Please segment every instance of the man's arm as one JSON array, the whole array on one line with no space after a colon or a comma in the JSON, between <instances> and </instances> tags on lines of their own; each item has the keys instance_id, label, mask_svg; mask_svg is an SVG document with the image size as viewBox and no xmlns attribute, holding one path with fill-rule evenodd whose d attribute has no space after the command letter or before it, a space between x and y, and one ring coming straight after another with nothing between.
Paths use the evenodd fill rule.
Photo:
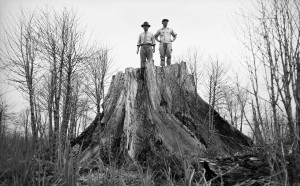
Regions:
<instances>
[{"instance_id":1,"label":"man's arm","mask_svg":"<svg viewBox=\"0 0 300 186\"><path fill-rule=\"evenodd\" d=\"M171 34L173 37L172 43L173 42L175 41L177 37L177 33L174 32L172 28Z\"/></svg>"},{"instance_id":2,"label":"man's arm","mask_svg":"<svg viewBox=\"0 0 300 186\"><path fill-rule=\"evenodd\" d=\"M141 35L139 35L137 45L137 49L136 53L138 54L139 53L139 49L141 44Z\"/></svg>"},{"instance_id":3,"label":"man's arm","mask_svg":"<svg viewBox=\"0 0 300 186\"><path fill-rule=\"evenodd\" d=\"M151 38L153 49L153 53L155 53L155 46L156 44L155 39L153 35L153 33Z\"/></svg>"},{"instance_id":4,"label":"man's arm","mask_svg":"<svg viewBox=\"0 0 300 186\"><path fill-rule=\"evenodd\" d=\"M158 30L154 36L154 37L157 42L161 42L162 41L158 40L158 36L160 35L160 30Z\"/></svg>"},{"instance_id":5,"label":"man's arm","mask_svg":"<svg viewBox=\"0 0 300 186\"><path fill-rule=\"evenodd\" d=\"M173 35L173 39L172 42L174 42L176 40L177 36L176 34L174 37Z\"/></svg>"}]
</instances>

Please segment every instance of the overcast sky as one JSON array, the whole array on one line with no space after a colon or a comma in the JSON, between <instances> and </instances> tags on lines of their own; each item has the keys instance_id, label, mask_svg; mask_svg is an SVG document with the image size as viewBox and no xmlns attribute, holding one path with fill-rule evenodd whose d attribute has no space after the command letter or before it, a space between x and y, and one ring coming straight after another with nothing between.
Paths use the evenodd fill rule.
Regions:
<instances>
[{"instance_id":1,"label":"overcast sky","mask_svg":"<svg viewBox=\"0 0 300 186\"><path fill-rule=\"evenodd\" d=\"M242 23L238 21L236 13L242 8L251 7L251 0L165 0L95 0L4 0L0 0L0 17L1 25L11 15L15 15L20 11L20 7L31 10L47 6L57 9L61 9L67 7L75 9L80 17L80 23L87 28L87 32L93 32L93 40L96 40L110 47L114 56L115 65L122 71L127 67L139 67L139 55L136 54L136 44L139 34L143 31L140 25L145 21L149 22L151 26L149 31L155 33L158 29L162 27L161 21L165 18L169 19L169 27L173 29L178 35L177 39L173 44L173 57L181 56L190 47L196 47L207 56L217 56L223 61L230 64L235 71L239 71L241 59L241 45L235 33L237 26ZM5 76L1 75L1 92L10 91L6 96L9 103L15 105L20 109L25 103L19 94L10 87L4 86ZM159 54L158 47L154 56L155 64L159 66Z\"/></svg>"}]
</instances>

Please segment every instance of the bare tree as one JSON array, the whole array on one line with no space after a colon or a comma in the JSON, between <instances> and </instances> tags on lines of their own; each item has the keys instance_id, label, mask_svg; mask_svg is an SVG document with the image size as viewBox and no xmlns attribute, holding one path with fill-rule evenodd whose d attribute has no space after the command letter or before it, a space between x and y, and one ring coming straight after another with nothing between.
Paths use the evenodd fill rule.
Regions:
<instances>
[{"instance_id":1,"label":"bare tree","mask_svg":"<svg viewBox=\"0 0 300 186\"><path fill-rule=\"evenodd\" d=\"M28 129L30 122L29 116L30 114L30 110L31 109L27 108L23 110L19 113L19 114L16 120L16 124L22 127L24 131L25 143L25 153L26 155L29 149L28 148L28 143L30 138L29 138L31 135L29 128Z\"/></svg>"},{"instance_id":2,"label":"bare tree","mask_svg":"<svg viewBox=\"0 0 300 186\"><path fill-rule=\"evenodd\" d=\"M186 55L185 60L186 62L187 60L188 66L190 71L193 76L195 84L195 93L198 93L198 85L200 82L198 81L203 79L204 72L203 68L203 64L201 64L201 62L203 54L200 54L199 49L195 48L189 48Z\"/></svg>"},{"instance_id":3,"label":"bare tree","mask_svg":"<svg viewBox=\"0 0 300 186\"><path fill-rule=\"evenodd\" d=\"M297 146L298 144L298 152L300 155L300 55L298 52L298 55L296 59L297 59L297 74L295 90L294 91L296 103L296 118L298 134L297 132L298 143Z\"/></svg>"},{"instance_id":4,"label":"bare tree","mask_svg":"<svg viewBox=\"0 0 300 186\"><path fill-rule=\"evenodd\" d=\"M14 83L17 88L25 93L29 101L31 120L30 118L31 127L33 135L33 148L36 149L37 147L38 134L36 121L35 108L34 104L35 100L36 79L38 75L38 65L37 63L38 59L37 52L38 36L36 32L35 14L23 11L21 11L22 13L19 18L12 18L12 24L8 25L5 30L4 46L2 50L3 58L5 64L5 68L8 70L9 80Z\"/></svg>"},{"instance_id":5,"label":"bare tree","mask_svg":"<svg viewBox=\"0 0 300 186\"><path fill-rule=\"evenodd\" d=\"M258 5L259 11L257 17L257 24L252 22L251 27L247 27L249 45L247 46L252 55L252 64L248 65L252 75L255 85L253 85L254 96L259 97L257 86L258 80L257 72L264 74L265 82L269 95L269 104L271 105L274 130L277 137L280 137L282 127L278 121L278 113L283 112L286 117L289 128L290 137L294 142L295 138L296 130L294 126L293 105L293 97L295 97L295 92L292 87L296 87L294 83L296 79L296 72L295 74L297 56L299 52L299 20L299 12L295 11L295 7L293 2L287 0L279 1L258 1ZM257 68L261 63L264 67L264 72ZM257 110L259 108L259 101L255 97ZM259 120L262 121L262 117L259 116ZM262 112L259 110L258 114Z\"/></svg>"},{"instance_id":6,"label":"bare tree","mask_svg":"<svg viewBox=\"0 0 300 186\"><path fill-rule=\"evenodd\" d=\"M223 106L224 108L224 96L221 88L222 86L226 86L226 76L225 76L228 70L223 63L220 62L219 59L213 60L211 57L211 61L208 68L207 75L209 77L207 85L208 91L208 101L210 106L209 109L209 129L212 134L214 130L213 126L213 121L215 110L219 112L220 113Z\"/></svg>"},{"instance_id":7,"label":"bare tree","mask_svg":"<svg viewBox=\"0 0 300 186\"><path fill-rule=\"evenodd\" d=\"M51 74L49 73L45 73L42 77L40 81L39 100L41 104L44 108L43 107L44 112L46 112L48 120L47 126L48 134L48 142L51 148L52 147L53 147L54 136L53 127L53 94L52 90L53 86L53 82L51 78Z\"/></svg>"},{"instance_id":8,"label":"bare tree","mask_svg":"<svg viewBox=\"0 0 300 186\"><path fill-rule=\"evenodd\" d=\"M249 100L249 91L248 93L247 89L241 88L238 78L238 76L236 82L237 91L236 98L237 96L237 101L239 105L240 113L240 130L242 133L243 122L244 124L244 119L247 120L247 118L246 107Z\"/></svg>"},{"instance_id":9,"label":"bare tree","mask_svg":"<svg viewBox=\"0 0 300 186\"><path fill-rule=\"evenodd\" d=\"M63 71L64 64L65 58L66 43L64 42L68 38L64 38L64 34L65 30L62 28L66 25L57 24L60 22L58 13L54 12L43 11L40 16L38 26L38 31L41 36L41 40L39 41L40 51L42 55L44 60L48 66L49 76L45 78L51 82L47 82L47 98L48 108L49 130L50 145L53 152L57 157L57 151L59 144L60 113L61 97L62 93ZM52 122L54 123L54 128L53 126Z\"/></svg>"},{"instance_id":10,"label":"bare tree","mask_svg":"<svg viewBox=\"0 0 300 186\"><path fill-rule=\"evenodd\" d=\"M246 40L245 46L250 52L250 56L246 59L252 85L253 97L255 105L252 113L257 115L255 123L260 126L256 129L261 129L263 134L263 138L264 143L274 142L275 149L278 150L282 148L281 144L288 138L294 153L296 151L299 139L298 136L299 132L296 126L294 110L297 112L297 87L296 82L298 81L296 68L299 59L300 43L300 31L299 20L300 14L298 1L282 0L271 0L267 1L261 0L257 0L256 3L258 11L245 17L245 24L246 28L245 32ZM268 93L265 99L261 99L262 95L262 88L266 89ZM289 129L287 134L285 128L285 122ZM268 117L263 118L261 113L265 113ZM284 151L280 151L283 158L285 156ZM268 136L270 130L273 136ZM262 78L265 82L261 83ZM270 108L271 112L266 111Z\"/></svg>"},{"instance_id":11,"label":"bare tree","mask_svg":"<svg viewBox=\"0 0 300 186\"><path fill-rule=\"evenodd\" d=\"M299 48L298 50L293 57L293 61L294 59L296 63L295 71L296 75L295 76L295 80L292 82L294 89L293 88L294 97L296 104L296 126L298 131L296 134L298 141L296 148L297 150L298 148L298 154L300 154L300 55ZM295 0L294 2L295 4L295 8L297 13L295 17L294 16L296 28L299 28L294 32L298 32L298 37L300 34L300 2ZM298 44L299 42L299 36L298 38Z\"/></svg>"},{"instance_id":12,"label":"bare tree","mask_svg":"<svg viewBox=\"0 0 300 186\"><path fill-rule=\"evenodd\" d=\"M46 79L48 80L47 87L47 92L48 114L50 138L53 138L51 147L55 151L55 149L61 149L61 152L64 152L65 146L67 141L69 125L72 113L72 97L74 94L74 85L76 89L76 81L77 72L81 69L83 62L89 59L92 51L93 51L93 46L89 46L89 43L85 39L85 32L79 26L78 18L75 12L65 9L61 12L51 11L42 11L38 24L38 30L41 37L39 41L40 53L49 74ZM52 127L52 122L54 123L54 127ZM62 148L58 148L59 144Z\"/></svg>"},{"instance_id":13,"label":"bare tree","mask_svg":"<svg viewBox=\"0 0 300 186\"><path fill-rule=\"evenodd\" d=\"M85 62L85 72L86 70L85 77L86 79L85 92L95 105L96 107L96 113L100 115L101 109L101 105L102 101L104 98L104 93L105 84L107 80L109 73L110 68L112 64L112 59L109 53L109 49L107 47L103 47L95 52L92 57Z\"/></svg>"},{"instance_id":14,"label":"bare tree","mask_svg":"<svg viewBox=\"0 0 300 186\"><path fill-rule=\"evenodd\" d=\"M11 114L9 110L9 106L6 102L3 95L1 93L0 96L0 136L1 142L6 133L8 121L9 118L11 118Z\"/></svg>"},{"instance_id":15,"label":"bare tree","mask_svg":"<svg viewBox=\"0 0 300 186\"><path fill-rule=\"evenodd\" d=\"M84 131L87 126L87 125L94 119L90 117L90 111L94 109L92 107L91 105L89 97L85 96L78 101L77 116L76 121L77 119L78 124L74 130L76 137L82 131Z\"/></svg>"},{"instance_id":16,"label":"bare tree","mask_svg":"<svg viewBox=\"0 0 300 186\"><path fill-rule=\"evenodd\" d=\"M226 107L225 110L226 110L228 114L230 119L230 123L235 127L238 128L238 120L240 116L239 115L238 111L240 106L237 97L238 99L238 93L234 86L226 86L221 85L221 87L222 93L224 97L225 107Z\"/></svg>"},{"instance_id":17,"label":"bare tree","mask_svg":"<svg viewBox=\"0 0 300 186\"><path fill-rule=\"evenodd\" d=\"M76 137L76 131L85 116L84 112L89 112L90 114L91 110L93 110L91 102L87 97L85 93L85 88L84 75L84 71L83 69L81 75L76 75L76 77L73 84L73 88L71 100L71 112L69 130L68 135L69 133L69 139L71 140Z\"/></svg>"}]
</instances>

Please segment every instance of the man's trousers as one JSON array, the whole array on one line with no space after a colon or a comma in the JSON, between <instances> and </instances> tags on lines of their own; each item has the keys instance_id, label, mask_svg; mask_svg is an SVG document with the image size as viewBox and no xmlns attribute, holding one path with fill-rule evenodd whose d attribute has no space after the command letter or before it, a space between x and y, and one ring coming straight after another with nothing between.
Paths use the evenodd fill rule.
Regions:
<instances>
[{"instance_id":1,"label":"man's trousers","mask_svg":"<svg viewBox=\"0 0 300 186\"><path fill-rule=\"evenodd\" d=\"M153 59L153 50L151 45L142 45L141 47L140 54L141 68L145 68L146 61L152 61Z\"/></svg>"},{"instance_id":2,"label":"man's trousers","mask_svg":"<svg viewBox=\"0 0 300 186\"><path fill-rule=\"evenodd\" d=\"M172 44L170 43L160 43L159 49L160 53L161 62L161 66L165 66L165 57L167 57L167 65L170 65L171 63L171 58L172 48Z\"/></svg>"}]
</instances>

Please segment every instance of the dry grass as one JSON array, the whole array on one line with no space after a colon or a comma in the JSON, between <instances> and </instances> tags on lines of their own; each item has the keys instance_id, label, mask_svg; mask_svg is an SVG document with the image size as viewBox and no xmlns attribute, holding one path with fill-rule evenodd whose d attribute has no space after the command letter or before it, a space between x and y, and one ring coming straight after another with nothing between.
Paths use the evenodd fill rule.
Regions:
<instances>
[{"instance_id":1,"label":"dry grass","mask_svg":"<svg viewBox=\"0 0 300 186\"><path fill-rule=\"evenodd\" d=\"M164 169L158 172L148 168L143 167L135 163L131 163L120 167L116 166L113 162L108 165L104 165L101 161L97 161L96 165L97 169L92 169L85 171L80 171L71 156L68 160L59 165L48 161L45 150L39 150L39 154L34 154L31 150L30 140L25 144L25 138L15 133L12 135L2 137L0 144L0 185L6 186L17 185L32 186L61 185L66 185L111 186L115 185L126 186L148 186L157 185L172 186L179 185L190 186L194 185L196 186L201 185L210 186L215 179L209 181L205 177L205 171L203 168L197 169L192 165L193 160L182 157L181 161L183 169L181 177L176 177L170 166L166 164ZM285 154L285 150L272 146L264 147L263 151L267 154L271 172L271 176L260 180L256 180L256 183L261 183L261 185L286 185L289 183L288 176L288 171L287 164L283 156L279 154L280 150ZM254 183L253 180L248 180L237 185L250 185ZM221 181L219 185L223 184L222 176L227 173L223 173L219 172L219 177ZM159 176L160 180L156 180Z\"/></svg>"}]
</instances>

